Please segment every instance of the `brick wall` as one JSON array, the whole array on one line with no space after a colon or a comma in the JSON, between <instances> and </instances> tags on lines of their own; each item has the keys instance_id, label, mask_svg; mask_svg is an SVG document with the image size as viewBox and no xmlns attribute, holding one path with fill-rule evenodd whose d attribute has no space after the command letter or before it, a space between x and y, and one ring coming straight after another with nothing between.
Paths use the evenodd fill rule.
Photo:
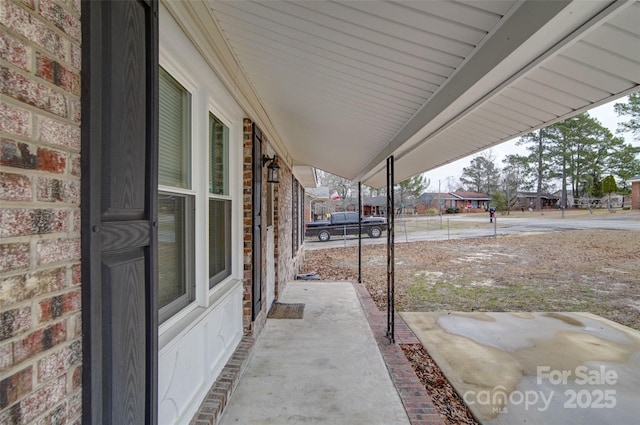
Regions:
<instances>
[{"instance_id":1,"label":"brick wall","mask_svg":"<svg viewBox=\"0 0 640 425\"><path fill-rule=\"evenodd\" d=\"M244 244L244 268L243 285L244 289L243 302L243 323L245 335L258 335L266 320L266 278L265 274L266 268L266 231L262 231L262 244L263 248L262 263L262 309L255 321L252 321L253 287L253 275L254 271L253 260L253 174L252 162L253 138L252 121L244 118L243 141L243 212ZM263 205L263 212L266 201L266 170L263 166L263 191L262 195ZM263 133L262 153L266 153L267 139ZM262 229L266 229L266 214L262 215Z\"/></svg>"},{"instance_id":2,"label":"brick wall","mask_svg":"<svg viewBox=\"0 0 640 425\"><path fill-rule=\"evenodd\" d=\"M80 424L81 406L81 364L82 358L80 308L80 43L80 0L0 0L0 424Z\"/></svg>"},{"instance_id":3,"label":"brick wall","mask_svg":"<svg viewBox=\"0 0 640 425\"><path fill-rule=\"evenodd\" d=\"M304 254L304 245L301 244L297 253L292 253L292 203L293 199L292 186L292 171L281 164L281 171L280 182L277 188L277 196L275 202L276 207L274 221L276 232L276 274L277 278L276 291L276 299L281 294L285 287L286 283L294 279L299 270ZM300 206L304 205L304 201L300 198Z\"/></svg>"},{"instance_id":4,"label":"brick wall","mask_svg":"<svg viewBox=\"0 0 640 425\"><path fill-rule=\"evenodd\" d=\"M252 287L253 273L252 254L253 250L252 235L252 123L251 119L244 119L243 149L243 186L244 268L243 322L245 335L258 335L266 320L266 231L263 232L262 278L263 309L254 323L251 319L252 307ZM275 293L277 299L288 281L293 280L300 266L304 251L303 244L295 255L292 252L292 171L279 159L280 173L280 182L273 187L274 191L273 206L274 210L273 223L275 230L275 265L276 284ZM266 205L267 190L266 175L266 168L263 167L263 212ZM268 140L263 133L263 155L266 151ZM262 228L266 230L266 214L263 214Z\"/></svg>"},{"instance_id":5,"label":"brick wall","mask_svg":"<svg viewBox=\"0 0 640 425\"><path fill-rule=\"evenodd\" d=\"M632 209L640 209L640 181L636 181L632 182L632 190L631 188L632 196Z\"/></svg>"}]
</instances>

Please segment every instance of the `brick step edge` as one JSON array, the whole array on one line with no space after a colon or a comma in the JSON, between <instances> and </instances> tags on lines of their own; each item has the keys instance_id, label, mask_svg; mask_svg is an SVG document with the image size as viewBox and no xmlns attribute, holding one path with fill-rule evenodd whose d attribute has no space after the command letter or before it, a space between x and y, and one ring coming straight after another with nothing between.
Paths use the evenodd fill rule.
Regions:
<instances>
[{"instance_id":1,"label":"brick step edge","mask_svg":"<svg viewBox=\"0 0 640 425\"><path fill-rule=\"evenodd\" d=\"M370 327L373 333L379 349L393 383L404 406L411 425L445 425L445 420L439 413L426 389L417 376L411 364L400 347L401 344L419 344L420 342L398 313L395 317L396 343L392 345L386 337L387 321L387 313L379 310L365 286L361 284L354 283L353 285L362 306Z\"/></svg>"},{"instance_id":2,"label":"brick step edge","mask_svg":"<svg viewBox=\"0 0 640 425\"><path fill-rule=\"evenodd\" d=\"M255 347L255 341L253 337L245 336L241 340L238 346L207 394L190 423L190 425L217 425L224 409L231 398L239 382L246 369L252 354Z\"/></svg>"}]
</instances>

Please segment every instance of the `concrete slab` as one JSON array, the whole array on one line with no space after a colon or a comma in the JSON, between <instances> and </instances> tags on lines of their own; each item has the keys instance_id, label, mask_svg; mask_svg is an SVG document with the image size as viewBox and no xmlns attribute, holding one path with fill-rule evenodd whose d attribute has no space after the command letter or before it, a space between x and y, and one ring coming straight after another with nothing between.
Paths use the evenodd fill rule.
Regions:
<instances>
[{"instance_id":1,"label":"concrete slab","mask_svg":"<svg viewBox=\"0 0 640 425\"><path fill-rule=\"evenodd\" d=\"M293 282L288 284L279 301L286 303L305 303L304 318L300 320L292 319L268 319L245 373L221 420L221 425L242 424L358 424L367 425L410 424L398 394L391 380L352 284L348 282Z\"/></svg>"},{"instance_id":2,"label":"concrete slab","mask_svg":"<svg viewBox=\"0 0 640 425\"><path fill-rule=\"evenodd\" d=\"M411 313L400 314L442 370L456 390L463 398L476 418L484 425L505 424L637 424L640 417L640 332L592 314L586 313Z\"/></svg>"}]
</instances>

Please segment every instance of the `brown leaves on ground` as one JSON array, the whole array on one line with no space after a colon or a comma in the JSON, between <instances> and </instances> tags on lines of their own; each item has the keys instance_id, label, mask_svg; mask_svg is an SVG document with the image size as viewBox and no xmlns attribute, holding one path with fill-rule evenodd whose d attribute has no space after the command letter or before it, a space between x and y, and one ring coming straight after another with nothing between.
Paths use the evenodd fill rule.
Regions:
<instances>
[{"instance_id":1,"label":"brown leaves on ground","mask_svg":"<svg viewBox=\"0 0 640 425\"><path fill-rule=\"evenodd\" d=\"M412 365L415 371L417 376L425 387L439 413L446 421L447 425L478 425L478 423L460 397L441 371L434 361L428 354L421 344L403 344L401 347L405 355Z\"/></svg>"}]
</instances>

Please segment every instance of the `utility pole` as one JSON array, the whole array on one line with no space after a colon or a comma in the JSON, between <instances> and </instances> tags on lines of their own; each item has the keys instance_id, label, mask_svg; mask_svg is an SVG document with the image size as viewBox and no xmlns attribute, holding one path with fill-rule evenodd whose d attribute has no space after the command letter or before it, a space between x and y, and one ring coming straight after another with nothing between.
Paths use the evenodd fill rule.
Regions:
<instances>
[{"instance_id":1,"label":"utility pole","mask_svg":"<svg viewBox=\"0 0 640 425\"><path fill-rule=\"evenodd\" d=\"M442 218L442 214L441 195L441 182L439 178L438 183L438 208L440 219L440 227L441 231L443 227Z\"/></svg>"}]
</instances>

